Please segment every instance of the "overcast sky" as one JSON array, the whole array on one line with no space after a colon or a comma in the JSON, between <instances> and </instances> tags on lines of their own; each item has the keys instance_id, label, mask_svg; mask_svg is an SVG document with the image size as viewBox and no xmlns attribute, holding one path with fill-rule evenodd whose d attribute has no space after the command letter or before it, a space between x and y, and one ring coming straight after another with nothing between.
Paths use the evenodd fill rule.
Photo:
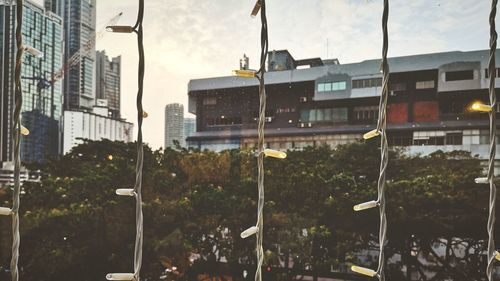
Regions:
<instances>
[{"instance_id":1,"label":"overcast sky","mask_svg":"<svg viewBox=\"0 0 500 281\"><path fill-rule=\"evenodd\" d=\"M232 70L239 67L239 58L245 53L250 57L250 66L255 68L260 50L260 18L252 19L249 14L256 0L146 0L144 27L145 38L146 68L144 107L150 117L144 122L144 139L155 148L163 147L164 134L164 108L166 104L176 102L187 104L187 84L190 79L230 75ZM382 0L267 0L270 49L288 49L296 59L315 57L327 58L327 38L329 42L328 58L337 58L343 63L379 58L381 53L381 26ZM468 51L488 48L488 15L491 1L463 0L392 0L389 19L389 56L396 56L457 50ZM122 55L122 101L121 106L124 117L135 123L135 106L137 62L136 36L128 34L108 34L97 41L97 49L105 49L110 56ZM120 11L124 12L120 25L134 24L137 10L137 0L97 0L97 29L102 28L105 22Z\"/></svg>"}]
</instances>

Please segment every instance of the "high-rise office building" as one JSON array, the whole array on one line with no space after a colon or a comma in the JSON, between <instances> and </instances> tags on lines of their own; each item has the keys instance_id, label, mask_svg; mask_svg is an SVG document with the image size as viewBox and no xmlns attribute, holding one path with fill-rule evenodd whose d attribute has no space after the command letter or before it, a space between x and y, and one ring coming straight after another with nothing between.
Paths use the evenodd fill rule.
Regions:
<instances>
[{"instance_id":1,"label":"high-rise office building","mask_svg":"<svg viewBox=\"0 0 500 281\"><path fill-rule=\"evenodd\" d=\"M23 100L22 113L22 122L25 127L29 128L30 134L21 138L21 160L25 162L44 161L48 157L57 155L60 150L60 126L62 111L62 87L61 82L51 83L52 74L62 67L62 51L63 45L62 18L50 12L46 12L42 7L30 1L24 1L23 43L42 51L44 55L42 58L32 56L26 53L23 57L22 77ZM16 47L15 40L16 12L16 6L0 2L0 49L1 53L0 60L0 86L2 90L2 97L0 101L0 148L0 161L5 162L12 161L12 117L14 106L14 74Z\"/></svg>"},{"instance_id":2,"label":"high-rise office building","mask_svg":"<svg viewBox=\"0 0 500 281\"><path fill-rule=\"evenodd\" d=\"M104 51L96 51L96 98L99 100L106 100L111 117L120 118L120 94L121 60L121 56L115 57L110 60Z\"/></svg>"},{"instance_id":3,"label":"high-rise office building","mask_svg":"<svg viewBox=\"0 0 500 281\"><path fill-rule=\"evenodd\" d=\"M194 118L185 118L184 121L184 145L186 145L186 144L185 140L196 132L196 119Z\"/></svg>"},{"instance_id":4,"label":"high-rise office building","mask_svg":"<svg viewBox=\"0 0 500 281\"><path fill-rule=\"evenodd\" d=\"M64 20L64 41L65 39L64 59L66 63L75 53L80 52L79 63L70 68L66 69L64 76L64 109L91 109L95 104L95 91L93 82L95 57L95 37L96 15L96 0L45 0L45 8L57 14Z\"/></svg>"},{"instance_id":5,"label":"high-rise office building","mask_svg":"<svg viewBox=\"0 0 500 281\"><path fill-rule=\"evenodd\" d=\"M179 145L184 146L185 141L184 134L184 108L182 104L174 103L166 105L165 110L165 137L164 142L165 148L170 147L175 147L175 143L178 142Z\"/></svg>"}]
</instances>

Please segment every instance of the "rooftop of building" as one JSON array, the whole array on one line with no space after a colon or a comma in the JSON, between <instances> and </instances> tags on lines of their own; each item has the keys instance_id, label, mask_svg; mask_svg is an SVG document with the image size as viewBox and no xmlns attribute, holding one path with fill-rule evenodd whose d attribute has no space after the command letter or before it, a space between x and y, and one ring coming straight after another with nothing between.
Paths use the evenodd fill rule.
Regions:
<instances>
[{"instance_id":1,"label":"rooftop of building","mask_svg":"<svg viewBox=\"0 0 500 281\"><path fill-rule=\"evenodd\" d=\"M309 64L310 68L296 68L296 66L290 69L275 71L270 71L266 73L266 84L278 84L308 81L312 81L330 74L346 74L352 77L364 78L375 77L381 77L380 69L381 59L372 59L354 63L340 64L337 59L329 60L322 60L318 58L299 60L295 60L290 54L290 58L295 62L299 62L299 65L305 65ZM457 51L434 53L395 57L391 57L388 59L390 70L392 73L401 72L417 71L439 69L441 66L457 62L479 62L486 64L489 57L489 50L477 50L475 51ZM251 79L232 76L226 76L222 77L216 77L190 80L188 86L188 92L254 86L258 85L257 79ZM291 54L286 50L270 51L269 58L273 52ZM497 49L497 56L500 55L499 49ZM497 67L500 63L497 61ZM321 65L318 60L322 61Z\"/></svg>"}]
</instances>

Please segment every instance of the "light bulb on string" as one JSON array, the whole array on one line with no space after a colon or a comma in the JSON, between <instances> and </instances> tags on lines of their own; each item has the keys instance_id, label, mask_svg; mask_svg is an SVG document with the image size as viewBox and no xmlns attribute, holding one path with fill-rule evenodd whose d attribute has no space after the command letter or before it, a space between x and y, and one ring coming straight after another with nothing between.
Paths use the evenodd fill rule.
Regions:
<instances>
[{"instance_id":1,"label":"light bulb on string","mask_svg":"<svg viewBox=\"0 0 500 281\"><path fill-rule=\"evenodd\" d=\"M23 47L24 51L25 51L33 56L38 58L42 58L44 57L44 53L41 51L31 46L27 45L23 45Z\"/></svg>"},{"instance_id":2,"label":"light bulb on string","mask_svg":"<svg viewBox=\"0 0 500 281\"><path fill-rule=\"evenodd\" d=\"M368 139L374 138L375 137L380 136L381 132L379 131L381 130L375 129L373 130L372 130L368 132L363 135L363 139L367 140Z\"/></svg>"},{"instance_id":3,"label":"light bulb on string","mask_svg":"<svg viewBox=\"0 0 500 281\"><path fill-rule=\"evenodd\" d=\"M106 279L108 280L123 281L134 280L135 278L134 274L132 273L110 273L106 275Z\"/></svg>"},{"instance_id":4,"label":"light bulb on string","mask_svg":"<svg viewBox=\"0 0 500 281\"><path fill-rule=\"evenodd\" d=\"M0 207L0 215L5 216L7 216L12 214L12 210L9 208L4 207Z\"/></svg>"},{"instance_id":5,"label":"light bulb on string","mask_svg":"<svg viewBox=\"0 0 500 281\"><path fill-rule=\"evenodd\" d=\"M371 277L375 277L377 274L377 272L371 269L366 268L358 266L351 266L351 270L354 272Z\"/></svg>"},{"instance_id":6,"label":"light bulb on string","mask_svg":"<svg viewBox=\"0 0 500 281\"><path fill-rule=\"evenodd\" d=\"M269 157L281 159L285 159L287 156L288 155L284 152L270 149L265 149L264 151L264 155L267 157Z\"/></svg>"},{"instance_id":7,"label":"light bulb on string","mask_svg":"<svg viewBox=\"0 0 500 281\"><path fill-rule=\"evenodd\" d=\"M493 107L490 105L485 104L480 101L474 101L468 108L468 110L471 112L477 112L488 113L493 111Z\"/></svg>"},{"instance_id":8,"label":"light bulb on string","mask_svg":"<svg viewBox=\"0 0 500 281\"><path fill-rule=\"evenodd\" d=\"M243 238L243 239L255 234L258 232L258 228L257 226L253 226L249 228L244 231L240 234L240 237Z\"/></svg>"},{"instance_id":9,"label":"light bulb on string","mask_svg":"<svg viewBox=\"0 0 500 281\"><path fill-rule=\"evenodd\" d=\"M353 209L356 211L360 211L373 208L378 206L378 201L370 201L368 202L362 203L354 206Z\"/></svg>"},{"instance_id":10,"label":"light bulb on string","mask_svg":"<svg viewBox=\"0 0 500 281\"><path fill-rule=\"evenodd\" d=\"M256 16L259 12L261 8L261 0L257 0L251 13L251 17L253 18L256 17Z\"/></svg>"},{"instance_id":11,"label":"light bulb on string","mask_svg":"<svg viewBox=\"0 0 500 281\"><path fill-rule=\"evenodd\" d=\"M131 26L107 26L106 29L106 31L116 33L131 33L135 31L133 27Z\"/></svg>"},{"instance_id":12,"label":"light bulb on string","mask_svg":"<svg viewBox=\"0 0 500 281\"><path fill-rule=\"evenodd\" d=\"M236 77L247 78L255 78L257 72L254 70L233 70L233 75L238 76Z\"/></svg>"},{"instance_id":13,"label":"light bulb on string","mask_svg":"<svg viewBox=\"0 0 500 281\"><path fill-rule=\"evenodd\" d=\"M480 178L475 178L475 183L480 184L489 184L489 179L486 177L478 177Z\"/></svg>"},{"instance_id":14,"label":"light bulb on string","mask_svg":"<svg viewBox=\"0 0 500 281\"><path fill-rule=\"evenodd\" d=\"M135 194L135 193L134 189L116 189L115 193L120 196L134 196Z\"/></svg>"},{"instance_id":15,"label":"light bulb on string","mask_svg":"<svg viewBox=\"0 0 500 281\"><path fill-rule=\"evenodd\" d=\"M29 129L28 129L25 127L21 125L21 135L26 136L28 136L30 133Z\"/></svg>"}]
</instances>

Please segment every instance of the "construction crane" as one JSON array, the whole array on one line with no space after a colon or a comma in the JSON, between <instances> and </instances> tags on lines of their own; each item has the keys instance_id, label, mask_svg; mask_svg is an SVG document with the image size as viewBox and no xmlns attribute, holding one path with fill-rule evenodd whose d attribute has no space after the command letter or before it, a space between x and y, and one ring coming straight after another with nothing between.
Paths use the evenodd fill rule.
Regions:
<instances>
[{"instance_id":1,"label":"construction crane","mask_svg":"<svg viewBox=\"0 0 500 281\"><path fill-rule=\"evenodd\" d=\"M35 108L37 110L42 110L43 106L41 100L41 96L42 91L51 87L58 81L63 78L65 72L73 67L79 63L81 56L86 55L90 55L94 48L93 48L97 39L103 37L105 33L105 26L115 25L123 14L121 11L120 13L110 19L104 26L100 31L96 32L95 36L84 44L81 49L74 53L59 70L55 72L52 76L51 80L49 80L44 77L39 76L37 77L22 77L22 79L28 80L32 80L37 81L37 85L36 83L38 99Z\"/></svg>"},{"instance_id":2,"label":"construction crane","mask_svg":"<svg viewBox=\"0 0 500 281\"><path fill-rule=\"evenodd\" d=\"M42 77L27 77L23 76L20 78L27 80L33 80L37 81L36 87L37 89L37 101L35 106L35 110L42 111L44 110L45 105L42 105L42 90L50 88L52 85L51 81L48 80Z\"/></svg>"},{"instance_id":3,"label":"construction crane","mask_svg":"<svg viewBox=\"0 0 500 281\"><path fill-rule=\"evenodd\" d=\"M121 12L115 16L108 21L100 31L96 32L95 36L88 41L66 61L62 68L55 72L52 76L51 84L53 85L55 83L59 80L63 78L65 72L80 62L80 58L84 55L92 55L91 53L95 44L96 40L104 36L105 32L106 32L105 27L107 26L111 26L116 24L123 14L123 12Z\"/></svg>"}]
</instances>

